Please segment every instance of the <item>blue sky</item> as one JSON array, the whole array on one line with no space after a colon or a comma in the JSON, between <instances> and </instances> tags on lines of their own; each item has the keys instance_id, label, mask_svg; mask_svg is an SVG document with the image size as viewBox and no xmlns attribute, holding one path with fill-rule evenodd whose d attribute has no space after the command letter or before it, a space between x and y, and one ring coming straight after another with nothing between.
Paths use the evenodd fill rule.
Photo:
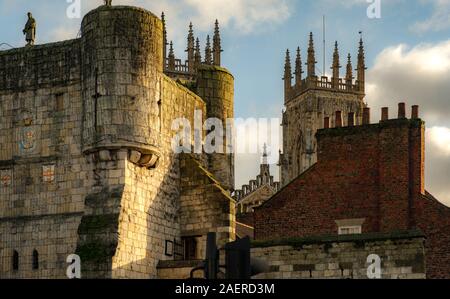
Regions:
<instances>
[{"instance_id":1,"label":"blue sky","mask_svg":"<svg viewBox=\"0 0 450 299\"><path fill-rule=\"evenodd\" d=\"M400 101L406 101L408 106L415 104L421 105L421 114L427 122L427 188L440 199L450 205L450 93L450 0L381 0L381 19L369 19L366 12L370 4L365 0L208 0L113 0L113 4L137 5L146 8L158 15L163 9L166 13L170 39L174 39L177 56L184 57L185 38L189 21L193 21L196 35L204 42L207 34L212 32L214 20L218 18L222 26L223 63L236 77L235 117L280 117L282 108L284 54L287 47L293 52L299 45L305 58L308 34L311 30L315 35L317 61L322 70L322 15L327 17L327 61L326 68L328 73L334 41L338 40L341 53L341 64L345 64L345 57L349 51L356 58L358 31L363 31L366 48L368 71L368 90L367 101L374 111L374 119L378 119L379 109L383 106L389 106L393 112ZM66 13L70 0L0 0L0 43L7 43L15 47L24 46L22 28L26 20L26 11L32 11L38 23L38 44L76 37L82 19L68 19ZM238 156L237 187L257 175L259 155ZM104 2L81 0L82 15ZM273 173L279 172L274 165Z\"/></svg>"}]
</instances>

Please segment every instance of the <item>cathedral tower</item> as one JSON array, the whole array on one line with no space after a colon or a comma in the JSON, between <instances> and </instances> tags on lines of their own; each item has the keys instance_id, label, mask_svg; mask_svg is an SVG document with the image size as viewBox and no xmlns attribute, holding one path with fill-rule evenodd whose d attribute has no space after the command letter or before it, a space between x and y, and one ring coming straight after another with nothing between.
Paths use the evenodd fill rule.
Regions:
<instances>
[{"instance_id":1,"label":"cathedral tower","mask_svg":"<svg viewBox=\"0 0 450 299\"><path fill-rule=\"evenodd\" d=\"M307 52L307 71L306 78L302 78L303 73L300 48L297 49L297 55L295 63L295 82L292 86L291 60L288 50L286 55L284 80L285 92L285 111L283 115L283 151L280 155L281 184L284 186L308 169L316 162L317 152L315 135L317 130L324 127L324 119L328 117L333 127L336 122L335 111L342 111L345 125L349 122L347 115L354 117L356 125L362 123L365 93L365 64L364 47L362 39L360 40L357 67L357 80L353 80L353 76L351 58L349 53L345 78L340 78L340 58L338 45L336 41L333 55L332 74L331 78L324 75L320 77L316 75L316 62L313 34L311 33L309 39L309 44Z\"/></svg>"}]
</instances>

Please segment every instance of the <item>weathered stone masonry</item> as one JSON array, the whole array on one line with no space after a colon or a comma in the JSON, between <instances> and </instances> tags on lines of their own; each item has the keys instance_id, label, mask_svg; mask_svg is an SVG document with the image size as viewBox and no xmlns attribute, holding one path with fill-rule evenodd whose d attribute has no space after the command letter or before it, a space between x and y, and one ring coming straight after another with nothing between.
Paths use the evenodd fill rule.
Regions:
<instances>
[{"instance_id":1,"label":"weathered stone masonry","mask_svg":"<svg viewBox=\"0 0 450 299\"><path fill-rule=\"evenodd\" d=\"M408 232L389 234L372 234L341 236L328 236L293 239L270 242L256 242L252 251L252 256L266 261L269 266L269 271L253 277L259 279L368 279L368 256L376 254L381 258L382 279L426 279L425 266L424 236L420 233L412 231Z\"/></svg>"},{"instance_id":2,"label":"weathered stone masonry","mask_svg":"<svg viewBox=\"0 0 450 299\"><path fill-rule=\"evenodd\" d=\"M234 239L234 201L223 187L233 181L231 170L207 186L209 193L199 192L192 194L182 180L191 174L183 165L190 162L201 172L208 168L208 158L188 156L182 159L171 151L172 121L177 118L188 118L193 124L194 110L202 110L204 115L208 115L208 104L220 112L222 103L215 103L213 97L221 97L227 115L233 116L233 78L224 68L204 66L217 82L210 88L223 87L219 95L208 93L209 84L202 87L204 96L211 95L211 100L206 101L164 74L163 39L163 24L159 18L141 8L118 6L108 7L102 6L86 15L82 23L82 37L79 39L0 52L0 169L1 173L0 220L0 245L1 265L0 278L63 278L67 267L66 259L69 254L76 253L82 257L82 277L109 278L157 278L157 265L160 260L169 260L175 257L166 255L166 241L181 241L183 237L201 237L207 230L219 232L219 242L223 243ZM39 268L32 270L32 255L35 250L39 252ZM19 253L19 269L13 269L13 252ZM206 217L203 212L212 206L216 209ZM199 242L198 259L204 250Z\"/></svg>"}]
</instances>

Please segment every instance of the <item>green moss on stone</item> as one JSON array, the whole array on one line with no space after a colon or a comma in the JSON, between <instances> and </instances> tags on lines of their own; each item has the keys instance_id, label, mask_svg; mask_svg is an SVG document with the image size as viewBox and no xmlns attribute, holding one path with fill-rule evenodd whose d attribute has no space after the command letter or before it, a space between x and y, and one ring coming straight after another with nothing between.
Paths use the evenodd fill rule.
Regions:
<instances>
[{"instance_id":1,"label":"green moss on stone","mask_svg":"<svg viewBox=\"0 0 450 299\"><path fill-rule=\"evenodd\" d=\"M108 214L104 215L83 216L82 220L78 229L78 234L87 234L100 231L113 232L118 230L118 224L119 214Z\"/></svg>"},{"instance_id":2,"label":"green moss on stone","mask_svg":"<svg viewBox=\"0 0 450 299\"><path fill-rule=\"evenodd\" d=\"M82 262L92 262L97 263L106 262L114 256L116 248L116 244L106 244L99 241L95 241L97 242L92 242L85 244L79 246L76 251L76 254L79 255Z\"/></svg>"},{"instance_id":3,"label":"green moss on stone","mask_svg":"<svg viewBox=\"0 0 450 299\"><path fill-rule=\"evenodd\" d=\"M404 239L424 238L424 234L418 230L414 230L410 231L402 231L387 233L369 233L357 235L333 235L313 236L301 238L291 238L278 240L258 241L252 241L252 247L257 248L263 248L279 246L290 246L294 248L301 248L306 245L322 244L354 242L359 246L364 246L365 242L382 241Z\"/></svg>"}]
</instances>

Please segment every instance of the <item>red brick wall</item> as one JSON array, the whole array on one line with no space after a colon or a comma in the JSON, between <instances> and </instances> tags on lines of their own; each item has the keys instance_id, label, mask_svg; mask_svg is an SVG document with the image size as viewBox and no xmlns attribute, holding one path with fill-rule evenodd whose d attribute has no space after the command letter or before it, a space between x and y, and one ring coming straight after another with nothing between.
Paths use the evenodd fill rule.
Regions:
<instances>
[{"instance_id":1,"label":"red brick wall","mask_svg":"<svg viewBox=\"0 0 450 299\"><path fill-rule=\"evenodd\" d=\"M366 218L363 227L363 232L402 230L408 229L409 217L409 159L410 139L409 128L413 121L403 120L394 120L378 125L330 129L318 132L318 163L312 168L286 187L255 213L256 239L267 239L285 237L300 237L321 234L335 234L338 230L335 220L355 218Z\"/></svg>"},{"instance_id":2,"label":"red brick wall","mask_svg":"<svg viewBox=\"0 0 450 299\"><path fill-rule=\"evenodd\" d=\"M399 119L381 122L380 124L355 127L320 130L317 135L318 145L318 162L310 169L284 188L261 207L257 209L254 216L255 228L255 240L268 240L317 235L337 234L338 230L335 220L359 218L365 218L362 232L389 232L405 230L410 228L419 227L427 237L427 254L428 274L431 278L442 277L450 278L450 209L425 196L424 179L424 123L420 120Z\"/></svg>"},{"instance_id":3,"label":"red brick wall","mask_svg":"<svg viewBox=\"0 0 450 299\"><path fill-rule=\"evenodd\" d=\"M417 222L417 226L423 231L426 237L425 247L426 255L427 277L430 278L443 278L450 279L450 209L439 202L429 194L425 195L415 201L415 217Z\"/></svg>"}]
</instances>

